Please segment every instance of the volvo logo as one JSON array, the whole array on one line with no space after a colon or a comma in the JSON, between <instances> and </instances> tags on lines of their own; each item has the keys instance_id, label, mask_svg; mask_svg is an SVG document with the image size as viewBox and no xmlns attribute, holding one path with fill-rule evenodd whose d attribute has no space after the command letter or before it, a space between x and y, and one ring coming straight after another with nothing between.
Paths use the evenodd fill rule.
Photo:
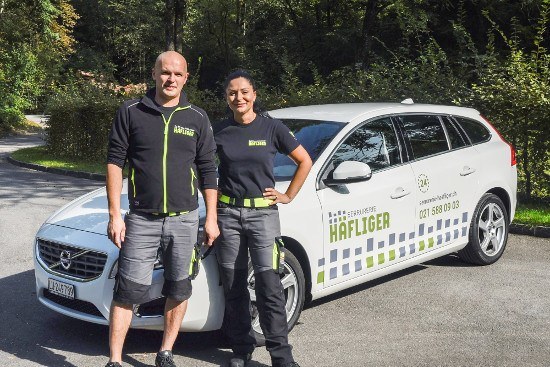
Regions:
<instances>
[{"instance_id":1,"label":"volvo logo","mask_svg":"<svg viewBox=\"0 0 550 367\"><path fill-rule=\"evenodd\" d=\"M90 252L92 250L82 250L77 252L75 251L64 250L60 253L59 257L59 261L50 265L48 269L54 269L60 266L66 271L68 271L71 267L73 265L73 261L81 256L86 254Z\"/></svg>"},{"instance_id":2,"label":"volvo logo","mask_svg":"<svg viewBox=\"0 0 550 367\"><path fill-rule=\"evenodd\" d=\"M71 266L72 257L72 253L69 251L65 250L61 252L60 257L60 263L63 268L63 269L68 270Z\"/></svg>"}]
</instances>

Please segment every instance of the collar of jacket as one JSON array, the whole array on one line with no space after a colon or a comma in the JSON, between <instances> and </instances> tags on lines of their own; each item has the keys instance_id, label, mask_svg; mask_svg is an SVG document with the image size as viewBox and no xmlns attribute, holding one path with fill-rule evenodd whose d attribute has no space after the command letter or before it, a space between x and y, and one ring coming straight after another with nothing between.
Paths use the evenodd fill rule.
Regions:
<instances>
[{"instance_id":1,"label":"collar of jacket","mask_svg":"<svg viewBox=\"0 0 550 367\"><path fill-rule=\"evenodd\" d=\"M157 111L162 114L162 113L155 102L154 101L155 96L156 92L156 88L152 88L147 91L147 93L141 98L140 102L146 106ZM177 106L177 107L186 108L190 106L190 104L187 98L186 94L182 89L180 96L179 102Z\"/></svg>"}]
</instances>

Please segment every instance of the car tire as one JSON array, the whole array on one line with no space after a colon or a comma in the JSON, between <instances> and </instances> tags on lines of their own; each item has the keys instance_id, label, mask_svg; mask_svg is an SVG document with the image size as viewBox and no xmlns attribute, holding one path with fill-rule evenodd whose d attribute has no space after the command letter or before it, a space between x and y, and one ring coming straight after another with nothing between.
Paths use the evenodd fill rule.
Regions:
<instances>
[{"instance_id":1,"label":"car tire","mask_svg":"<svg viewBox=\"0 0 550 367\"><path fill-rule=\"evenodd\" d=\"M501 256L506 246L509 227L509 217L505 205L499 197L490 193L486 193L481 198L475 210L470 224L469 241L465 248L458 252L459 257L466 262L479 265L488 265L497 261Z\"/></svg>"},{"instance_id":2,"label":"car tire","mask_svg":"<svg viewBox=\"0 0 550 367\"><path fill-rule=\"evenodd\" d=\"M289 333L296 324L304 306L305 296L305 277L301 265L295 256L287 249L285 249L285 269L283 274L281 274L281 280L283 285L286 303L287 320ZM253 264L249 263L247 282L252 301L250 306L253 331L257 346L265 346L265 339L260 327L258 311L255 305L254 277L252 265Z\"/></svg>"}]
</instances>

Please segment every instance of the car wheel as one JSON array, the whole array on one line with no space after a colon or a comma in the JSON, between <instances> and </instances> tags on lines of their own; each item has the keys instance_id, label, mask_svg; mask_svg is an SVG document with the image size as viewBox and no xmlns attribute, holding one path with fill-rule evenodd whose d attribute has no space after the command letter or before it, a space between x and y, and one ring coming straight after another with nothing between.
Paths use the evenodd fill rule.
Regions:
<instances>
[{"instance_id":1,"label":"car wheel","mask_svg":"<svg viewBox=\"0 0 550 367\"><path fill-rule=\"evenodd\" d=\"M305 300L305 278L300 264L294 255L287 249L285 249L285 268L283 274L280 274L282 285L283 285L286 302L285 306L287 315L288 331L292 330L300 316ZM260 326L259 315L256 305L255 284L253 270L250 262L248 272L248 289L250 293L251 305L252 326L257 345L261 346L265 344L265 339Z\"/></svg>"},{"instance_id":2,"label":"car wheel","mask_svg":"<svg viewBox=\"0 0 550 367\"><path fill-rule=\"evenodd\" d=\"M461 259L467 262L479 265L486 265L494 263L501 257L506 245L508 235L509 225L508 214L504 204L500 198L493 194L487 193L483 195L476 208L470 226L469 241L466 247L458 252Z\"/></svg>"}]
</instances>

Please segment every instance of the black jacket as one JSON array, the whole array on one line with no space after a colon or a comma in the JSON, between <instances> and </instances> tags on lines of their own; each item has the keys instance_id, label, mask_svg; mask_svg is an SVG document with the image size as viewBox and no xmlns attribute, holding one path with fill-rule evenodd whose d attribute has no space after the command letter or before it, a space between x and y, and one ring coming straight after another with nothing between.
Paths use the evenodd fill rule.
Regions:
<instances>
[{"instance_id":1,"label":"black jacket","mask_svg":"<svg viewBox=\"0 0 550 367\"><path fill-rule=\"evenodd\" d=\"M154 101L155 91L153 87L143 98L124 102L117 112L109 138L108 155L107 162L123 168L127 159L129 164L129 172L128 193L130 209L139 211L164 213L190 211L198 208L197 195L197 184L203 189L216 189L216 169L214 157L215 147L211 125L205 111L189 103L182 91L178 107L170 117L166 120Z\"/></svg>"}]
</instances>

